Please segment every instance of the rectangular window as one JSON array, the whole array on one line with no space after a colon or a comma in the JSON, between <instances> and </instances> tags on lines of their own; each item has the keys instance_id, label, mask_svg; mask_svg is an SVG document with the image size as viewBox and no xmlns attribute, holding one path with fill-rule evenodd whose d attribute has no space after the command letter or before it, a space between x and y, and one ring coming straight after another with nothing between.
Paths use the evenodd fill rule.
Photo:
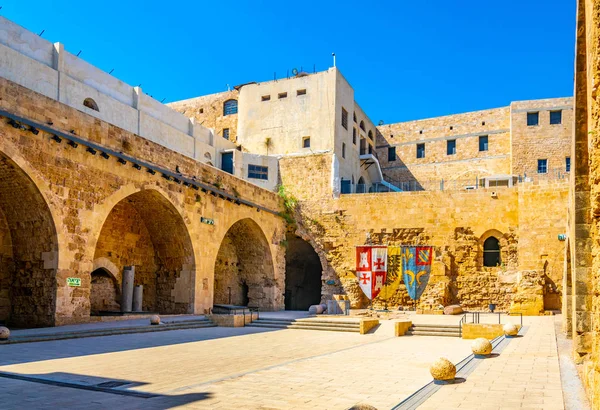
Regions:
<instances>
[{"instance_id":1,"label":"rectangular window","mask_svg":"<svg viewBox=\"0 0 600 410\"><path fill-rule=\"evenodd\" d=\"M297 96L305 95L306 93L306 89L299 89L301 90L297 90Z\"/></svg>"},{"instance_id":2,"label":"rectangular window","mask_svg":"<svg viewBox=\"0 0 600 410\"><path fill-rule=\"evenodd\" d=\"M284 93L279 93L278 96L279 99L287 98L287 92L282 92Z\"/></svg>"},{"instance_id":3,"label":"rectangular window","mask_svg":"<svg viewBox=\"0 0 600 410\"><path fill-rule=\"evenodd\" d=\"M348 128L348 113L342 106L342 116L341 123L343 127L347 130Z\"/></svg>"},{"instance_id":4,"label":"rectangular window","mask_svg":"<svg viewBox=\"0 0 600 410\"><path fill-rule=\"evenodd\" d=\"M538 159L538 166L537 171L539 174L543 174L547 173L547 159Z\"/></svg>"},{"instance_id":5,"label":"rectangular window","mask_svg":"<svg viewBox=\"0 0 600 410\"><path fill-rule=\"evenodd\" d=\"M571 164L571 159L570 157L566 157L565 161L566 165L566 172L570 172Z\"/></svg>"},{"instance_id":6,"label":"rectangular window","mask_svg":"<svg viewBox=\"0 0 600 410\"><path fill-rule=\"evenodd\" d=\"M527 126L537 126L539 123L539 112L531 112L527 113Z\"/></svg>"},{"instance_id":7,"label":"rectangular window","mask_svg":"<svg viewBox=\"0 0 600 410\"><path fill-rule=\"evenodd\" d=\"M228 140L229 138L229 130L230 132L229 128L224 128L223 131L223 138Z\"/></svg>"},{"instance_id":8,"label":"rectangular window","mask_svg":"<svg viewBox=\"0 0 600 410\"><path fill-rule=\"evenodd\" d=\"M372 145L369 144L368 149L368 153L371 154L373 153L373 149Z\"/></svg>"},{"instance_id":9,"label":"rectangular window","mask_svg":"<svg viewBox=\"0 0 600 410\"><path fill-rule=\"evenodd\" d=\"M302 147L305 148L310 148L310 137L304 137L302 141Z\"/></svg>"},{"instance_id":10,"label":"rectangular window","mask_svg":"<svg viewBox=\"0 0 600 410\"><path fill-rule=\"evenodd\" d=\"M550 114L550 124L552 125L561 124L562 120L562 111L558 110L559 111L551 111Z\"/></svg>"},{"instance_id":11,"label":"rectangular window","mask_svg":"<svg viewBox=\"0 0 600 410\"><path fill-rule=\"evenodd\" d=\"M479 152L488 151L488 136L486 135L484 136L480 136L479 139Z\"/></svg>"},{"instance_id":12,"label":"rectangular window","mask_svg":"<svg viewBox=\"0 0 600 410\"><path fill-rule=\"evenodd\" d=\"M447 140L447 155L455 155L456 153L456 140Z\"/></svg>"},{"instance_id":13,"label":"rectangular window","mask_svg":"<svg viewBox=\"0 0 600 410\"><path fill-rule=\"evenodd\" d=\"M271 97L270 95L264 95L261 97L261 101L269 101Z\"/></svg>"},{"instance_id":14,"label":"rectangular window","mask_svg":"<svg viewBox=\"0 0 600 410\"><path fill-rule=\"evenodd\" d=\"M342 158L345 158L346 144L344 143L342 143Z\"/></svg>"},{"instance_id":15,"label":"rectangular window","mask_svg":"<svg viewBox=\"0 0 600 410\"><path fill-rule=\"evenodd\" d=\"M353 144L355 144L356 146L357 132L356 128L353 128Z\"/></svg>"},{"instance_id":16,"label":"rectangular window","mask_svg":"<svg viewBox=\"0 0 600 410\"><path fill-rule=\"evenodd\" d=\"M425 144L423 143L419 143L421 144L417 144L416 151L416 157L419 158L425 158Z\"/></svg>"},{"instance_id":17,"label":"rectangular window","mask_svg":"<svg viewBox=\"0 0 600 410\"><path fill-rule=\"evenodd\" d=\"M266 166L262 166L249 164L248 167L248 178L258 179L263 180L268 180L268 167Z\"/></svg>"},{"instance_id":18,"label":"rectangular window","mask_svg":"<svg viewBox=\"0 0 600 410\"><path fill-rule=\"evenodd\" d=\"M396 161L396 147L388 147L388 161Z\"/></svg>"}]
</instances>

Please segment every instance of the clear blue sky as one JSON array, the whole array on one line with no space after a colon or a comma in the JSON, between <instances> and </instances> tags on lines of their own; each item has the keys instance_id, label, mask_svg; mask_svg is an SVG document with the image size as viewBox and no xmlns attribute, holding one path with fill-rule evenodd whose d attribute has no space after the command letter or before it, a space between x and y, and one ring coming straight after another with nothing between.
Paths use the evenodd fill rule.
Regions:
<instances>
[{"instance_id":1,"label":"clear blue sky","mask_svg":"<svg viewBox=\"0 0 600 410\"><path fill-rule=\"evenodd\" d=\"M173 101L226 90L227 85L271 80L275 71L280 78L294 67L322 71L332 65L331 53L336 52L338 66L355 90L355 98L375 123L381 120L389 123L502 106L516 100L571 96L573 91L573 67L576 5L574 0L533 0L325 1L171 1L105 0L101 1L33 0L0 1L2 15L37 33L45 30L43 37L53 42L60 41L73 53L82 52L81 57L119 78L132 85L142 84L142 88L158 100Z\"/></svg>"}]
</instances>

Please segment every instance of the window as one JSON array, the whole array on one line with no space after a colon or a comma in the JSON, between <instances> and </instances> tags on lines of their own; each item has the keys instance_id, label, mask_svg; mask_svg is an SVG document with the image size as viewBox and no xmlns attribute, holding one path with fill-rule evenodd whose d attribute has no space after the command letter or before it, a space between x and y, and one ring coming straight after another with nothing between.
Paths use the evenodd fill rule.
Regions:
<instances>
[{"instance_id":1,"label":"window","mask_svg":"<svg viewBox=\"0 0 600 410\"><path fill-rule=\"evenodd\" d=\"M261 97L261 101L269 101L271 97L270 95L264 95Z\"/></svg>"},{"instance_id":2,"label":"window","mask_svg":"<svg viewBox=\"0 0 600 410\"><path fill-rule=\"evenodd\" d=\"M541 174L543 174L547 173L547 159L538 159L538 163L537 172Z\"/></svg>"},{"instance_id":3,"label":"window","mask_svg":"<svg viewBox=\"0 0 600 410\"><path fill-rule=\"evenodd\" d=\"M263 180L268 180L268 167L264 166L255 165L249 164L248 169L248 178L258 179Z\"/></svg>"},{"instance_id":4,"label":"window","mask_svg":"<svg viewBox=\"0 0 600 410\"><path fill-rule=\"evenodd\" d=\"M342 115L341 122L342 126L346 129L348 129L348 113L342 106Z\"/></svg>"},{"instance_id":5,"label":"window","mask_svg":"<svg viewBox=\"0 0 600 410\"><path fill-rule=\"evenodd\" d=\"M455 155L456 153L456 140L447 140L447 155Z\"/></svg>"},{"instance_id":6,"label":"window","mask_svg":"<svg viewBox=\"0 0 600 410\"><path fill-rule=\"evenodd\" d=\"M230 132L229 128L224 128L223 131L222 135L224 139L229 139L229 130Z\"/></svg>"},{"instance_id":7,"label":"window","mask_svg":"<svg viewBox=\"0 0 600 410\"><path fill-rule=\"evenodd\" d=\"M423 134L423 130L421 130L420 129L419 134Z\"/></svg>"},{"instance_id":8,"label":"window","mask_svg":"<svg viewBox=\"0 0 600 410\"><path fill-rule=\"evenodd\" d=\"M278 96L279 99L287 98L287 92L281 92L283 93L279 93Z\"/></svg>"},{"instance_id":9,"label":"window","mask_svg":"<svg viewBox=\"0 0 600 410\"><path fill-rule=\"evenodd\" d=\"M417 144L416 157L419 158L425 158L425 144L423 143L419 143L421 144Z\"/></svg>"},{"instance_id":10,"label":"window","mask_svg":"<svg viewBox=\"0 0 600 410\"><path fill-rule=\"evenodd\" d=\"M204 113L204 109L202 108L200 108L199 111L200 114L203 114Z\"/></svg>"},{"instance_id":11,"label":"window","mask_svg":"<svg viewBox=\"0 0 600 410\"><path fill-rule=\"evenodd\" d=\"M551 111L550 114L550 124L553 125L561 124L562 120L562 111L558 110L559 111Z\"/></svg>"},{"instance_id":12,"label":"window","mask_svg":"<svg viewBox=\"0 0 600 410\"><path fill-rule=\"evenodd\" d=\"M302 147L305 148L310 148L310 137L304 137L302 141Z\"/></svg>"},{"instance_id":13,"label":"window","mask_svg":"<svg viewBox=\"0 0 600 410\"><path fill-rule=\"evenodd\" d=\"M500 247L499 240L493 236L488 238L484 241L483 260L484 266L489 267L493 267L500 266L501 261L500 258Z\"/></svg>"},{"instance_id":14,"label":"window","mask_svg":"<svg viewBox=\"0 0 600 410\"><path fill-rule=\"evenodd\" d=\"M342 158L345 158L346 144L344 143L342 143Z\"/></svg>"},{"instance_id":15,"label":"window","mask_svg":"<svg viewBox=\"0 0 600 410\"><path fill-rule=\"evenodd\" d=\"M237 100L228 100L224 102L223 109L223 115L225 116L235 114L239 113L238 112L238 104Z\"/></svg>"},{"instance_id":16,"label":"window","mask_svg":"<svg viewBox=\"0 0 600 410\"><path fill-rule=\"evenodd\" d=\"M369 139L373 140L373 134L371 130L368 132L368 135Z\"/></svg>"},{"instance_id":17,"label":"window","mask_svg":"<svg viewBox=\"0 0 600 410\"><path fill-rule=\"evenodd\" d=\"M366 131L364 121L361 121L359 126L361 130L362 129L364 131Z\"/></svg>"},{"instance_id":18,"label":"window","mask_svg":"<svg viewBox=\"0 0 600 410\"><path fill-rule=\"evenodd\" d=\"M388 150L388 161L396 161L396 147L389 147Z\"/></svg>"},{"instance_id":19,"label":"window","mask_svg":"<svg viewBox=\"0 0 600 410\"><path fill-rule=\"evenodd\" d=\"M369 144L368 147L368 154L372 154L373 153L373 149L372 145Z\"/></svg>"},{"instance_id":20,"label":"window","mask_svg":"<svg viewBox=\"0 0 600 410\"><path fill-rule=\"evenodd\" d=\"M84 107L85 105L86 107L96 111L99 111L99 108L95 101L91 98L86 98L83 103Z\"/></svg>"},{"instance_id":21,"label":"window","mask_svg":"<svg viewBox=\"0 0 600 410\"><path fill-rule=\"evenodd\" d=\"M353 114L353 120L356 124L357 120L357 117L355 111Z\"/></svg>"},{"instance_id":22,"label":"window","mask_svg":"<svg viewBox=\"0 0 600 410\"><path fill-rule=\"evenodd\" d=\"M565 168L566 172L570 172L571 164L571 159L570 157L566 157L565 160L566 167Z\"/></svg>"},{"instance_id":23,"label":"window","mask_svg":"<svg viewBox=\"0 0 600 410\"><path fill-rule=\"evenodd\" d=\"M297 90L297 96L305 95L306 93L306 89L299 89L301 90Z\"/></svg>"},{"instance_id":24,"label":"window","mask_svg":"<svg viewBox=\"0 0 600 410\"><path fill-rule=\"evenodd\" d=\"M357 131L356 128L353 127L353 144L356 144L357 135Z\"/></svg>"},{"instance_id":25,"label":"window","mask_svg":"<svg viewBox=\"0 0 600 410\"><path fill-rule=\"evenodd\" d=\"M488 151L488 136L486 135L479 137L479 152Z\"/></svg>"},{"instance_id":26,"label":"window","mask_svg":"<svg viewBox=\"0 0 600 410\"><path fill-rule=\"evenodd\" d=\"M539 122L539 112L531 112L527 113L527 126L537 126Z\"/></svg>"}]
</instances>

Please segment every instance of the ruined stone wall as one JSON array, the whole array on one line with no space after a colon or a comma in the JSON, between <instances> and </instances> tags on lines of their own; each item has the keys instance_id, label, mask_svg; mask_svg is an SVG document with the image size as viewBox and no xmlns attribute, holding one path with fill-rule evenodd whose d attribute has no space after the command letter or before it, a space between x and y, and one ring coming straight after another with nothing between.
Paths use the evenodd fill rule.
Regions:
<instances>
[{"instance_id":1,"label":"ruined stone wall","mask_svg":"<svg viewBox=\"0 0 600 410\"><path fill-rule=\"evenodd\" d=\"M116 279L108 272L102 269L98 269L92 272L91 282L90 305L90 309L92 314L105 311L120 311L120 286Z\"/></svg>"},{"instance_id":2,"label":"ruined stone wall","mask_svg":"<svg viewBox=\"0 0 600 410\"><path fill-rule=\"evenodd\" d=\"M566 157L570 157L573 126L573 98L557 98L552 99L513 102L510 107L511 127L512 173L516 175L524 175L533 176L537 173L538 159L546 159L550 176L554 177L556 173L566 173ZM538 112L539 122L537 126L527 126L527 112ZM551 111L561 111L561 124L550 124L550 115Z\"/></svg>"},{"instance_id":3,"label":"ruined stone wall","mask_svg":"<svg viewBox=\"0 0 600 410\"><path fill-rule=\"evenodd\" d=\"M147 172L145 168L137 170L129 162L120 165L114 156L104 159L98 151L94 156L81 143L77 148L67 145L65 138L58 144L47 131L32 132L9 125L6 118L0 122L0 164L4 183L0 182L0 207L11 227L14 254L24 263L16 268L24 282L15 284L23 290L16 298L20 306L32 306L36 310L22 311L24 325L36 325L38 317L46 325L84 322L88 320L90 309L90 285L96 250L104 223L118 203L131 201L152 237L155 255L161 262L156 272L158 301L165 301L156 310L181 313L189 306L194 313L205 313L212 305L215 262L220 244L229 228L238 220L251 218L263 233L272 257L274 291L265 296L265 303L273 309L283 307L284 273L285 265L284 250L280 243L285 236L285 224L280 217L266 211L280 212L281 202L277 195L119 128L64 105L4 79L0 79L0 108L44 126L94 142L112 150L196 180L240 199L252 202L256 207L230 201L216 193L204 192ZM82 278L82 287L68 287L66 277ZM9 164L27 177L19 178L3 164ZM215 221L213 226L200 221L202 217ZM37 289L38 284L46 292L47 300ZM30 186L16 184L27 179ZM27 227L30 220L36 229ZM257 212L256 206L265 207Z\"/></svg>"},{"instance_id":4,"label":"ruined stone wall","mask_svg":"<svg viewBox=\"0 0 600 410\"><path fill-rule=\"evenodd\" d=\"M392 182L419 181L427 190L432 181L459 179L475 181L475 177L497 174L508 174L510 170L510 116L508 107L493 109L379 126L377 140L377 152L384 175ZM488 151L479 151L479 136L488 135ZM456 155L447 155L447 140L456 140ZM416 158L417 144L425 143L425 158ZM395 147L397 160L389 162L388 147Z\"/></svg>"},{"instance_id":5,"label":"ruined stone wall","mask_svg":"<svg viewBox=\"0 0 600 410\"><path fill-rule=\"evenodd\" d=\"M189 118L194 118L197 123L205 127L214 129L215 138L223 138L223 129L229 129L229 140L232 142L237 142L238 130L237 131L238 119L238 114L223 115L223 105L225 101L233 99L237 101L240 93L236 90L226 92L218 93L190 99L174 102L167 105L171 108L183 114Z\"/></svg>"}]
</instances>

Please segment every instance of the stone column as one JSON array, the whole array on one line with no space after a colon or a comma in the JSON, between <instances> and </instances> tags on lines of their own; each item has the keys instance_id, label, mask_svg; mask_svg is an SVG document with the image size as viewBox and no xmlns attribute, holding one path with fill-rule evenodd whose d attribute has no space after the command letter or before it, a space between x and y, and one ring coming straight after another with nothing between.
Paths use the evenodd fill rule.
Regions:
<instances>
[{"instance_id":1,"label":"stone column","mask_svg":"<svg viewBox=\"0 0 600 410\"><path fill-rule=\"evenodd\" d=\"M142 312L143 290L143 285L138 285L134 287L133 294L133 311L136 312Z\"/></svg>"},{"instance_id":2,"label":"stone column","mask_svg":"<svg viewBox=\"0 0 600 410\"><path fill-rule=\"evenodd\" d=\"M132 312L133 294L134 284L135 268L134 266L126 266L123 270L122 285L121 308L121 312Z\"/></svg>"}]
</instances>

